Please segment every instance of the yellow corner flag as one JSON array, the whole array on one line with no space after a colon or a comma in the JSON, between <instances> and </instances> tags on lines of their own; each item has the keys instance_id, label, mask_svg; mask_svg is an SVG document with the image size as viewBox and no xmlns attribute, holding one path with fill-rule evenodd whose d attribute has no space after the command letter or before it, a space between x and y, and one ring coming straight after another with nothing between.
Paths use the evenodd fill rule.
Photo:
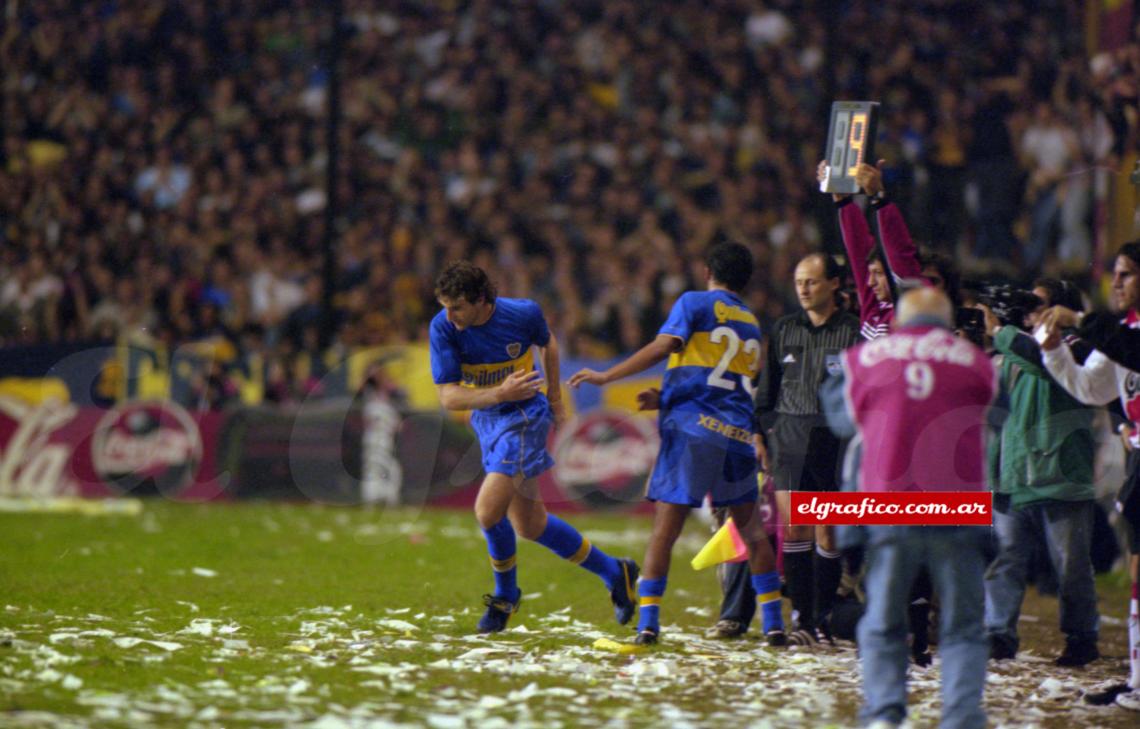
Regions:
<instances>
[{"instance_id":1,"label":"yellow corner flag","mask_svg":"<svg viewBox=\"0 0 1140 729\"><path fill-rule=\"evenodd\" d=\"M694 570L699 570L725 562L742 562L748 559L747 546L730 516L724 524L711 538L693 559L691 563Z\"/></svg>"}]
</instances>

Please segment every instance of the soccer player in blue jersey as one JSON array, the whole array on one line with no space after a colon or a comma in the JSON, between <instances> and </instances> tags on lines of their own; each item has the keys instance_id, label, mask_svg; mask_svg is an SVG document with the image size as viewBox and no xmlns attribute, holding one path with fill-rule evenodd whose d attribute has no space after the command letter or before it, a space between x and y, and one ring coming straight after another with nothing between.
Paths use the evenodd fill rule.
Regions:
<instances>
[{"instance_id":1,"label":"soccer player in blue jersey","mask_svg":"<svg viewBox=\"0 0 1140 729\"><path fill-rule=\"evenodd\" d=\"M638 568L634 560L609 557L565 521L547 513L538 494L536 478L554 464L545 446L550 427L565 420L559 377L559 350L539 306L533 300L500 298L484 271L466 261L450 264L436 280L435 295L442 308L430 324L430 353L432 373L443 407L449 410L472 410L471 422L481 446L485 476L478 493L474 512L487 540L495 582L494 592L483 597L487 609L477 625L479 633L501 632L518 608L521 596L516 577L516 534L535 541L602 578L608 588L618 622L626 625L635 611ZM543 377L535 368L533 348L538 348L548 392L542 394Z\"/></svg>"},{"instance_id":2,"label":"soccer player in blue jersey","mask_svg":"<svg viewBox=\"0 0 1140 729\"><path fill-rule=\"evenodd\" d=\"M636 644L656 644L660 633L659 608L665 590L672 549L691 508L700 506L707 492L715 506L726 506L749 546L752 580L763 619L763 627L770 645L786 645L780 598L780 583L772 547L754 518L757 497L757 455L752 444L753 380L759 369L761 353L758 321L739 296L753 275L753 260L747 248L737 243L719 243L707 255L707 291L685 293L678 299L656 338L627 359L602 372L584 369L570 377L569 384L575 388L584 383L603 385L643 371L668 358L662 390L650 389L638 395L641 410L659 409L660 449L648 486L647 498L655 503L654 525L638 587L640 611Z\"/></svg>"}]
</instances>

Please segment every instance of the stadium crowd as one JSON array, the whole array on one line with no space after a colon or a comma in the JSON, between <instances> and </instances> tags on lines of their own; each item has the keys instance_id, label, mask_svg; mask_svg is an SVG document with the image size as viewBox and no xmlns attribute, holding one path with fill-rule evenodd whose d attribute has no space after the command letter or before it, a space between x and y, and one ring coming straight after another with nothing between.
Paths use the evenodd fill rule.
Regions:
<instances>
[{"instance_id":1,"label":"stadium crowd","mask_svg":"<svg viewBox=\"0 0 1140 729\"><path fill-rule=\"evenodd\" d=\"M970 264L1022 262L1024 271L1088 262L1090 168L1112 166L1136 136L1140 47L1088 60L1079 47L1080 10L1072 3L850 2L832 16L820 4L785 1L504 3L481 0L432 3L347 1L336 258L336 344L346 347L420 340L435 309L430 281L440 262L467 257L495 272L504 291L541 301L571 355L609 355L630 350L656 330L677 294L694 285L702 251L716 238L748 243L761 271L749 302L766 324L796 306L790 273L797 260L822 243L840 251L830 210L811 182L832 98L877 98L885 111L878 150L894 162L886 178L918 239L944 251L960 250ZM89 3L17 3L0 42L5 105L0 153L0 343L23 344L144 335L167 345L222 338L230 351L260 349L280 372L319 339L328 74L322 60L328 21L322 4L293 0L255 3L186 1Z\"/></svg>"}]
</instances>

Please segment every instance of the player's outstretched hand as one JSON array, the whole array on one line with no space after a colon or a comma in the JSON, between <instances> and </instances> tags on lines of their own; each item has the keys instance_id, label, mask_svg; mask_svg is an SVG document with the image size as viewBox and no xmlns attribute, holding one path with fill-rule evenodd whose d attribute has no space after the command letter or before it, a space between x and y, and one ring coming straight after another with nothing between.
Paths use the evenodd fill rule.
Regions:
<instances>
[{"instance_id":1,"label":"player's outstretched hand","mask_svg":"<svg viewBox=\"0 0 1140 729\"><path fill-rule=\"evenodd\" d=\"M568 381L569 386L576 388L583 383L586 383L600 386L605 384L605 379L602 373L592 369L584 368L571 376Z\"/></svg>"},{"instance_id":2,"label":"player's outstretched hand","mask_svg":"<svg viewBox=\"0 0 1140 729\"><path fill-rule=\"evenodd\" d=\"M640 392L636 396L639 411L649 411L658 410L660 406L660 399L661 391L657 388L650 388Z\"/></svg>"},{"instance_id":3,"label":"player's outstretched hand","mask_svg":"<svg viewBox=\"0 0 1140 729\"><path fill-rule=\"evenodd\" d=\"M540 373L535 370L525 371L519 370L511 373L499 386L498 390L500 402L510 402L526 400L539 393L544 382Z\"/></svg>"}]
</instances>

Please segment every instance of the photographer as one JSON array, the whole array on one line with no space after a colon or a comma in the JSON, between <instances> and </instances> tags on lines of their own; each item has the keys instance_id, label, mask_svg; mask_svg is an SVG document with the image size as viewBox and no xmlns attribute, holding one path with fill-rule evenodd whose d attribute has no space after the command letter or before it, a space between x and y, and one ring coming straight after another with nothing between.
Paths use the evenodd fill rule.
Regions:
<instances>
[{"instance_id":1,"label":"photographer","mask_svg":"<svg viewBox=\"0 0 1140 729\"><path fill-rule=\"evenodd\" d=\"M1001 356L1000 381L1010 405L1000 438L1000 480L995 497L994 527L1000 544L999 555L987 570L985 582L985 624L990 643L990 657L997 660L1013 658L1019 649L1017 625L1030 567L1039 543L1045 547L1059 581L1060 627L1066 638L1065 650L1054 662L1059 666L1082 666L1100 657L1097 647L1098 618L1091 552L1094 512L1093 462L1095 449L1091 430L1094 413L1067 393L1045 370L1039 344L1019 326L1037 327L1048 305L1081 308L1080 293L1069 283L1051 279L1036 280L1032 294L1004 288L991 289L981 298L999 309L1000 319L991 307L981 303L987 330ZM1082 362L1091 350L1075 338L1070 345Z\"/></svg>"}]
</instances>

